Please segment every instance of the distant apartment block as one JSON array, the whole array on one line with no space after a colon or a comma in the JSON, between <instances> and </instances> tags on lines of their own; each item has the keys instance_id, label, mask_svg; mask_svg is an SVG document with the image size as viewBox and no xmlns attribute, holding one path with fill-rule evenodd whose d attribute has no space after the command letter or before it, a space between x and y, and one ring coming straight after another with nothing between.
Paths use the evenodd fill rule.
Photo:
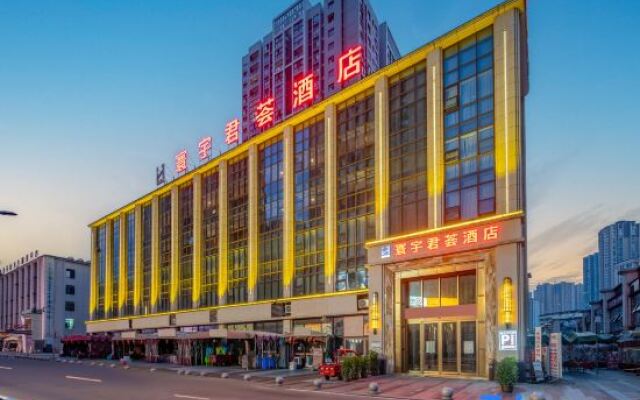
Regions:
<instances>
[{"instance_id":1,"label":"distant apartment block","mask_svg":"<svg viewBox=\"0 0 640 400\"><path fill-rule=\"evenodd\" d=\"M539 284L535 289L533 293L533 300L538 302L540 308L539 315L584 309L588 307L584 302L583 285L569 282L559 282L555 283L549 283Z\"/></svg>"},{"instance_id":2,"label":"distant apartment block","mask_svg":"<svg viewBox=\"0 0 640 400\"><path fill-rule=\"evenodd\" d=\"M57 352L61 348L60 339L67 335L85 333L85 321L89 315L89 291L90 273L89 262L77 259L39 254L35 251L6 266L0 268L0 332L5 334L5 348L8 341L13 340L16 350L26 352L50 351Z\"/></svg>"},{"instance_id":3,"label":"distant apartment block","mask_svg":"<svg viewBox=\"0 0 640 400\"><path fill-rule=\"evenodd\" d=\"M599 254L596 252L583 258L583 273L584 295L584 300L586 304L588 304L593 301L599 300L601 298L600 289L600 273Z\"/></svg>"},{"instance_id":4,"label":"distant apartment block","mask_svg":"<svg viewBox=\"0 0 640 400\"><path fill-rule=\"evenodd\" d=\"M295 83L302 77L312 74L312 104L317 102L398 59L400 54L387 24L379 22L368 0L327 0L313 5L307 0L299 0L273 19L272 31L250 47L242 62L242 137L245 141L271 126L300 111L301 107L296 105L292 95ZM354 78L339 82L338 60L347 51L358 46L362 47L363 68ZM270 125L258 128L254 120L256 107L268 99L273 99L274 119Z\"/></svg>"},{"instance_id":5,"label":"distant apartment block","mask_svg":"<svg viewBox=\"0 0 640 400\"><path fill-rule=\"evenodd\" d=\"M598 237L598 245L600 280L600 290L607 290L617 286L620 282L620 271L633 269L638 267L638 261L640 258L640 226L637 222L631 221L618 221L600 230Z\"/></svg>"}]
</instances>

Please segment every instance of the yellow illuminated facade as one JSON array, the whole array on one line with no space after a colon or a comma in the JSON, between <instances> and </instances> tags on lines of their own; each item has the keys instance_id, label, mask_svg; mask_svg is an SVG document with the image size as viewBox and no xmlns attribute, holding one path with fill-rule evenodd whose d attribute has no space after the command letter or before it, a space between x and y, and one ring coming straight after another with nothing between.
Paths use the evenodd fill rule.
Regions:
<instances>
[{"instance_id":1,"label":"yellow illuminated facade","mask_svg":"<svg viewBox=\"0 0 640 400\"><path fill-rule=\"evenodd\" d=\"M326 99L90 224L92 240L91 289L89 330L133 338L141 334L172 338L179 332L200 327L233 329L240 325L257 330L276 321L278 333L291 336L309 334L310 327L332 321L335 334L386 355L389 369L422 373L486 375L488 361L505 356L496 350L497 332L506 320L507 309L498 317L498 288L506 278L513 284L508 323L524 335L524 302L526 285L523 130L523 98L527 91L525 1L505 2ZM473 228L480 229L480 238L468 234ZM115 267L113 248L119 249Z\"/></svg>"}]
</instances>

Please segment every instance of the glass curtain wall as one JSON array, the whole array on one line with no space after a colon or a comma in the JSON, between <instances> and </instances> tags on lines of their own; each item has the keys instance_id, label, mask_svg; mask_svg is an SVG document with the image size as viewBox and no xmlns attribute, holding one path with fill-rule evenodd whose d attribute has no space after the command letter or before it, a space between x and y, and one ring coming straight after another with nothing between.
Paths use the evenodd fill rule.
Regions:
<instances>
[{"instance_id":1,"label":"glass curtain wall","mask_svg":"<svg viewBox=\"0 0 640 400\"><path fill-rule=\"evenodd\" d=\"M324 175L325 171L324 156L324 117L320 116L304 124L296 126L294 136L295 200L295 268L293 286L293 296L304 295L324 292L324 218L325 182Z\"/></svg>"},{"instance_id":2,"label":"glass curtain wall","mask_svg":"<svg viewBox=\"0 0 640 400\"><path fill-rule=\"evenodd\" d=\"M258 212L259 236L257 295L258 300L271 299L282 297L282 269L283 239L282 241L284 195L283 172L283 142L281 137L265 142L259 150L259 208Z\"/></svg>"},{"instance_id":3,"label":"glass curtain wall","mask_svg":"<svg viewBox=\"0 0 640 400\"><path fill-rule=\"evenodd\" d=\"M493 49L492 26L445 50L444 57L444 109L446 178L445 183L445 221L449 222L472 219L481 216L495 213L494 125L494 102Z\"/></svg>"},{"instance_id":4,"label":"glass curtain wall","mask_svg":"<svg viewBox=\"0 0 640 400\"><path fill-rule=\"evenodd\" d=\"M126 214L126 267L127 291L124 311L124 315L128 316L134 314L133 297L134 297L135 273L135 213L132 211Z\"/></svg>"},{"instance_id":5,"label":"glass curtain wall","mask_svg":"<svg viewBox=\"0 0 640 400\"><path fill-rule=\"evenodd\" d=\"M120 252L120 221L117 217L113 222L112 245L112 266L111 264L112 272L112 307L111 316L118 316L119 314L118 300L120 276L119 272Z\"/></svg>"},{"instance_id":6,"label":"glass curtain wall","mask_svg":"<svg viewBox=\"0 0 640 400\"><path fill-rule=\"evenodd\" d=\"M98 258L97 273L97 305L95 313L95 319L101 319L105 317L105 286L106 264L106 226L103 225L98 228L97 241L96 245Z\"/></svg>"},{"instance_id":7,"label":"glass curtain wall","mask_svg":"<svg viewBox=\"0 0 640 400\"><path fill-rule=\"evenodd\" d=\"M180 240L179 245L180 251L178 309L184 310L192 308L193 261L193 187L191 183L187 183L179 188L179 208Z\"/></svg>"},{"instance_id":8,"label":"glass curtain wall","mask_svg":"<svg viewBox=\"0 0 640 400\"><path fill-rule=\"evenodd\" d=\"M167 193L159 198L158 202L159 212L159 216L158 220L159 224L159 295L157 309L158 312L162 312L169 311L171 306L170 301L171 271L171 194Z\"/></svg>"},{"instance_id":9,"label":"glass curtain wall","mask_svg":"<svg viewBox=\"0 0 640 400\"><path fill-rule=\"evenodd\" d=\"M427 189L427 147L426 110L426 63L421 63L400 73L389 80L389 176L390 180L389 205L389 235L396 235L416 231L427 227L428 194Z\"/></svg>"},{"instance_id":10,"label":"glass curtain wall","mask_svg":"<svg viewBox=\"0 0 640 400\"><path fill-rule=\"evenodd\" d=\"M371 89L343 103L338 106L337 121L337 219L338 237L336 275L336 291L342 291L367 287L367 274L365 266L367 255L364 243L368 240L375 238L375 205L374 182L375 171L374 146L374 97Z\"/></svg>"},{"instance_id":11,"label":"glass curtain wall","mask_svg":"<svg viewBox=\"0 0 640 400\"><path fill-rule=\"evenodd\" d=\"M202 248L201 283L201 290L200 305L204 307L217 305L218 273L218 258L219 244L218 227L219 222L218 205L219 175L217 171L204 175L202 179L202 236L203 244Z\"/></svg>"},{"instance_id":12,"label":"glass curtain wall","mask_svg":"<svg viewBox=\"0 0 640 400\"><path fill-rule=\"evenodd\" d=\"M228 268L227 304L247 302L248 260L247 254L248 242L248 161L247 157L230 162L228 168L228 194L227 198L228 204Z\"/></svg>"},{"instance_id":13,"label":"glass curtain wall","mask_svg":"<svg viewBox=\"0 0 640 400\"><path fill-rule=\"evenodd\" d=\"M152 214L151 203L142 206L142 275L143 279L142 286L142 298L141 313L146 314L151 312L150 296L151 288L151 276L152 230Z\"/></svg>"}]
</instances>

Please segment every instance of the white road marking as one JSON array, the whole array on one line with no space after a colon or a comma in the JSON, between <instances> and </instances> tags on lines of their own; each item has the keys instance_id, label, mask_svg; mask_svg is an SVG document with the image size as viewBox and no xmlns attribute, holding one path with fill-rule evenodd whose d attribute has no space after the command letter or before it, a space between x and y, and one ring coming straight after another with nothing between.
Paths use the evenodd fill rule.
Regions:
<instances>
[{"instance_id":1,"label":"white road marking","mask_svg":"<svg viewBox=\"0 0 640 400\"><path fill-rule=\"evenodd\" d=\"M0 369L5 370L13 370L13 367L0 366Z\"/></svg>"},{"instance_id":2,"label":"white road marking","mask_svg":"<svg viewBox=\"0 0 640 400\"><path fill-rule=\"evenodd\" d=\"M174 394L174 397L179 398L189 399L198 400L210 400L210 399L206 397L202 397L186 395L178 394Z\"/></svg>"},{"instance_id":3,"label":"white road marking","mask_svg":"<svg viewBox=\"0 0 640 400\"><path fill-rule=\"evenodd\" d=\"M64 377L71 380L76 380L90 382L98 383L102 383L102 380L100 379L88 378L84 377L72 376L68 375Z\"/></svg>"}]
</instances>

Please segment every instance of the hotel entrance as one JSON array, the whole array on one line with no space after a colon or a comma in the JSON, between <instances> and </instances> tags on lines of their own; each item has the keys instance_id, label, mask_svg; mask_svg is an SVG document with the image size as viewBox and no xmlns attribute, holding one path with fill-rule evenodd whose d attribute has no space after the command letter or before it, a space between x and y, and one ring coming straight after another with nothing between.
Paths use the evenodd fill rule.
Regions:
<instances>
[{"instance_id":1,"label":"hotel entrance","mask_svg":"<svg viewBox=\"0 0 640 400\"><path fill-rule=\"evenodd\" d=\"M407 365L409 372L433 375L477 375L477 336L476 321L416 321L410 320L407 325L406 353L407 357Z\"/></svg>"}]
</instances>

